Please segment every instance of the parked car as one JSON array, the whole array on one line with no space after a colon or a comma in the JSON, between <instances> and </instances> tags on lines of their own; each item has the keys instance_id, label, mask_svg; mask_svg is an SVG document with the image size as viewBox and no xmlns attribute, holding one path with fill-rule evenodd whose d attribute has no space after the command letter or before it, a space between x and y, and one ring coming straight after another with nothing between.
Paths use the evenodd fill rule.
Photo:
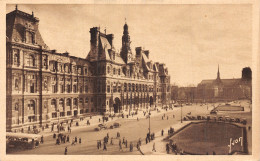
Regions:
<instances>
[{"instance_id":1,"label":"parked car","mask_svg":"<svg viewBox=\"0 0 260 161\"><path fill-rule=\"evenodd\" d=\"M230 117L229 116L225 116L225 121L230 121Z\"/></svg>"},{"instance_id":2,"label":"parked car","mask_svg":"<svg viewBox=\"0 0 260 161\"><path fill-rule=\"evenodd\" d=\"M101 128L97 127L93 129L96 131L100 131L100 129Z\"/></svg>"},{"instance_id":3,"label":"parked car","mask_svg":"<svg viewBox=\"0 0 260 161\"><path fill-rule=\"evenodd\" d=\"M113 123L114 128L118 128L122 125L120 124L115 122L114 125Z\"/></svg>"},{"instance_id":4,"label":"parked car","mask_svg":"<svg viewBox=\"0 0 260 161\"><path fill-rule=\"evenodd\" d=\"M238 118L236 118L235 122L238 123L240 123L240 119Z\"/></svg>"},{"instance_id":5,"label":"parked car","mask_svg":"<svg viewBox=\"0 0 260 161\"><path fill-rule=\"evenodd\" d=\"M247 122L246 118L242 118L241 121L242 124L246 125L247 123Z\"/></svg>"},{"instance_id":6,"label":"parked car","mask_svg":"<svg viewBox=\"0 0 260 161\"><path fill-rule=\"evenodd\" d=\"M211 109L210 114L217 114L217 110L212 110Z\"/></svg>"},{"instance_id":7,"label":"parked car","mask_svg":"<svg viewBox=\"0 0 260 161\"><path fill-rule=\"evenodd\" d=\"M230 122L235 122L235 118L230 118Z\"/></svg>"},{"instance_id":8,"label":"parked car","mask_svg":"<svg viewBox=\"0 0 260 161\"><path fill-rule=\"evenodd\" d=\"M219 118L218 116L218 121L223 121L223 117L221 115Z\"/></svg>"},{"instance_id":9,"label":"parked car","mask_svg":"<svg viewBox=\"0 0 260 161\"><path fill-rule=\"evenodd\" d=\"M97 126L101 129L99 130L103 129L107 129L106 125L104 124L100 124Z\"/></svg>"}]
</instances>

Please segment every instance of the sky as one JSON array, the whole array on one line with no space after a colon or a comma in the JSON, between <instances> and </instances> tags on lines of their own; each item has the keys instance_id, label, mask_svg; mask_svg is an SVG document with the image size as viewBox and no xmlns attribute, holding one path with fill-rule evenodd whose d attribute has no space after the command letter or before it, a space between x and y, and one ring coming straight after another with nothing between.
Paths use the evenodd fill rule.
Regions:
<instances>
[{"instance_id":1,"label":"sky","mask_svg":"<svg viewBox=\"0 0 260 161\"><path fill-rule=\"evenodd\" d=\"M129 5L118 4L114 5L95 4L77 5L38 5L20 4L17 9L29 13L34 12L34 16L40 18L39 29L44 41L51 50L55 49L59 52L68 52L74 56L85 58L90 50L90 28L100 26L102 31L106 30L107 34L114 33L114 47L120 52L123 32L123 26L125 23L125 18L129 28L129 33L132 41L131 46L132 52L135 53L135 48L140 46L150 51L150 59L154 62L165 63L171 76L171 83L181 86L196 85L204 79L215 79L217 76L218 63L220 67L220 77L224 79L227 78L241 78L241 72L244 67L252 67L252 6L247 4L201 5L180 5L176 4L168 5L145 5L147 4L137 5L133 4ZM13 11L16 5L7 5L6 9L6 13Z\"/></svg>"}]
</instances>

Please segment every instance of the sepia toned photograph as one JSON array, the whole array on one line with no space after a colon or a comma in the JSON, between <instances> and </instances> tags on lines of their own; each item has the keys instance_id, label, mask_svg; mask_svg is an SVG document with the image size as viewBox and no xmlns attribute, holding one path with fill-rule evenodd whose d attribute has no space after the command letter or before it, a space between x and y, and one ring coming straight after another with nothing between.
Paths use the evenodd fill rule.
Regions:
<instances>
[{"instance_id":1,"label":"sepia toned photograph","mask_svg":"<svg viewBox=\"0 0 260 161\"><path fill-rule=\"evenodd\" d=\"M27 155L148 155L162 155L166 156L185 155L252 155L253 144L252 133L254 129L252 115L255 107L253 101L252 73L256 70L253 64L253 9L252 4L116 4L18 4L6 4L6 66L5 70L6 78L6 152L6 156Z\"/></svg>"}]
</instances>

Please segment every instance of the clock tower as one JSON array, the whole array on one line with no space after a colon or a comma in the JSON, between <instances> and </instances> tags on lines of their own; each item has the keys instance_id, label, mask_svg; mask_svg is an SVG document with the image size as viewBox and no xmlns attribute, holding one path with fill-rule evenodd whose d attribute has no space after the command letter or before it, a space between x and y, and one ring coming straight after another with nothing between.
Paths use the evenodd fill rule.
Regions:
<instances>
[{"instance_id":1,"label":"clock tower","mask_svg":"<svg viewBox=\"0 0 260 161\"><path fill-rule=\"evenodd\" d=\"M130 40L130 36L128 30L128 26L126 22L123 28L124 28L122 39L122 43L121 56L126 64L130 62L131 62L132 58L132 54L130 46L131 42Z\"/></svg>"}]
</instances>

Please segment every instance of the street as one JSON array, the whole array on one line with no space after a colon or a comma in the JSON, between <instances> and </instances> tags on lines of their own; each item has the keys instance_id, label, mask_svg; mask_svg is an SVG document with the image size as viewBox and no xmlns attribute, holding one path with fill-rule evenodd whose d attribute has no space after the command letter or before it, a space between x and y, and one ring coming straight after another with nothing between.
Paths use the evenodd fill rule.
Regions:
<instances>
[{"instance_id":1,"label":"street","mask_svg":"<svg viewBox=\"0 0 260 161\"><path fill-rule=\"evenodd\" d=\"M145 144L145 138L148 131L149 123L149 119L143 118L138 119L140 120L138 122L137 119L126 119L120 118L114 121L106 123L108 129L103 130L99 131L94 131L95 126L90 126L82 128L74 129L70 135L70 143L62 143L59 145L55 145L56 142L57 141L50 136L44 137L44 143L37 148L31 150L27 150L11 153L12 154L56 154L63 155L66 146L68 150L68 155L78 155L82 154L93 155L108 155L117 154L124 155L122 154L131 155L138 155L142 154L136 149L136 144L140 137L142 141L142 145ZM163 111L166 111L161 109L161 111L159 114L155 112L151 115L151 133L155 133L160 131L171 126L174 128L174 124L179 123L181 116L181 108L179 107L167 111L163 120L162 121ZM207 115L213 107L209 105L209 107L207 110L207 105L202 106L198 105L194 105L190 106L186 106L182 107L182 116L188 115L187 113L191 112L191 115ZM121 136L121 141L124 136L128 143L128 148L125 148L125 145L122 145L124 151L119 151L119 139L116 139L117 132L119 132ZM103 151L103 138L109 133L109 140L107 146L107 151ZM81 144L71 145L71 142L74 137L81 138L82 142ZM121 124L120 128L109 129L109 126L116 122ZM102 145L101 149L97 150L97 140L102 140ZM134 143L134 148L133 152L130 152L129 149L130 142ZM110 140L112 136L113 138L114 145L110 145ZM167 135L167 131L164 131L165 135ZM173 113L176 116L173 119ZM64 133L67 134L67 131Z\"/></svg>"}]
</instances>

